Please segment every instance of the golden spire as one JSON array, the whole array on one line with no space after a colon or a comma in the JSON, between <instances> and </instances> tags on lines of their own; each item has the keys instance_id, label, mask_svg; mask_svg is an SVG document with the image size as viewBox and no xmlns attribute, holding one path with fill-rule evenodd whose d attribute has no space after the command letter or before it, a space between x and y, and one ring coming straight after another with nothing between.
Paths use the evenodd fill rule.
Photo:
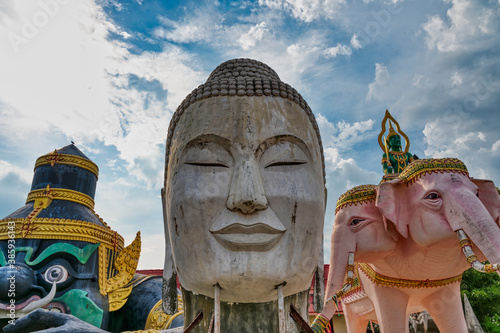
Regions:
<instances>
[{"instance_id":1,"label":"golden spire","mask_svg":"<svg viewBox=\"0 0 500 333\"><path fill-rule=\"evenodd\" d=\"M386 130L386 123L389 122L389 132L387 136L387 141L392 136L399 134L405 139L405 148L403 152L408 153L410 145L410 142L407 136L400 128L399 124L392 116L389 112L390 111L386 110L385 115L382 121L382 129L378 137L378 141L380 146L382 150L386 153L385 146L382 139ZM396 131L392 126L392 121L395 125L396 127Z\"/></svg>"}]
</instances>

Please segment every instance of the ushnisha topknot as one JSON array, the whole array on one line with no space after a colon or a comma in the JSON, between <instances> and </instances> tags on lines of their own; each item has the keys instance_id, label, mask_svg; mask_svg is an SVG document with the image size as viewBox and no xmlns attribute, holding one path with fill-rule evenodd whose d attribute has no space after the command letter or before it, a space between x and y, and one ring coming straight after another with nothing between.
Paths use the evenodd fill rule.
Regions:
<instances>
[{"instance_id":1,"label":"ushnisha topknot","mask_svg":"<svg viewBox=\"0 0 500 333\"><path fill-rule=\"evenodd\" d=\"M267 96L284 98L296 103L305 111L316 133L320 147L322 162L324 183L326 183L326 178L324 156L322 142L318 126L314 115L307 103L297 91L289 85L281 81L278 75L272 68L261 62L251 59L241 58L227 61L221 64L211 73L206 82L195 89L186 97L176 110L171 119L169 126L166 143L166 149L164 181L166 187L169 158L171 143L175 128L180 118L186 109L192 104L198 101L212 97L223 96Z\"/></svg>"}]
</instances>

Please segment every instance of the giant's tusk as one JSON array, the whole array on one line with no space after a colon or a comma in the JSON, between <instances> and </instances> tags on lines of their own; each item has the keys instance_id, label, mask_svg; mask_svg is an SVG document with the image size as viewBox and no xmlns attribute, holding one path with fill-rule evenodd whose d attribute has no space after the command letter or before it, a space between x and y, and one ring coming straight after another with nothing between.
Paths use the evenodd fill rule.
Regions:
<instances>
[{"instance_id":1,"label":"giant's tusk","mask_svg":"<svg viewBox=\"0 0 500 333\"><path fill-rule=\"evenodd\" d=\"M16 319L17 318L23 317L32 311L45 306L50 303L53 299L56 293L57 287L55 281L52 286L51 290L48 295L41 299L39 299L30 303L25 307L21 309L13 311L0 309L0 318L9 318L14 319L10 316L14 315Z\"/></svg>"},{"instance_id":2,"label":"giant's tusk","mask_svg":"<svg viewBox=\"0 0 500 333\"><path fill-rule=\"evenodd\" d=\"M45 306L51 302L54 297L56 293L56 282L54 282L52 286L51 290L48 295L41 299L34 301L29 304L24 308L20 310L20 315L25 315L30 312L36 309L41 308Z\"/></svg>"},{"instance_id":3,"label":"giant's tusk","mask_svg":"<svg viewBox=\"0 0 500 333\"><path fill-rule=\"evenodd\" d=\"M478 260L477 256L474 253L472 249L472 244L468 237L464 231L460 229L456 231L459 241L461 247L463 252L472 268L480 272L487 273L492 273L496 271L498 272L500 267L499 263L488 264L484 264Z\"/></svg>"}]
</instances>

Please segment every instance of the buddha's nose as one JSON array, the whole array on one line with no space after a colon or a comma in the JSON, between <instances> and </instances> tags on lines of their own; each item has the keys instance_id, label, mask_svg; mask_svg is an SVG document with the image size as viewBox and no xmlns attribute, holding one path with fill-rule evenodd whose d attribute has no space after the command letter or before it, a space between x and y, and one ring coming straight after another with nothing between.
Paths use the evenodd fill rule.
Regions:
<instances>
[{"instance_id":1,"label":"buddha's nose","mask_svg":"<svg viewBox=\"0 0 500 333\"><path fill-rule=\"evenodd\" d=\"M268 206L268 202L266 197L258 163L254 158L249 158L238 162L234 171L229 194L226 204L227 208L232 211L239 211L245 214L250 214L259 210L265 210Z\"/></svg>"},{"instance_id":2,"label":"buddha's nose","mask_svg":"<svg viewBox=\"0 0 500 333\"><path fill-rule=\"evenodd\" d=\"M12 265L8 264L0 268L0 301L4 302L13 299L19 300L27 297L32 292L36 282L34 271L28 267L17 263Z\"/></svg>"}]
</instances>

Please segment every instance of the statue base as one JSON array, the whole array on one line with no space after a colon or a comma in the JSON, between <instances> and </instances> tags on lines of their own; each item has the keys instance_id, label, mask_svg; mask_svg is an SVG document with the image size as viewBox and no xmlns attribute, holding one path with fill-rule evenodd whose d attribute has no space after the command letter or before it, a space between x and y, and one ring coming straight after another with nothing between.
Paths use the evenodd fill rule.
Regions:
<instances>
[{"instance_id":1,"label":"statue base","mask_svg":"<svg viewBox=\"0 0 500 333\"><path fill-rule=\"evenodd\" d=\"M220 308L221 316L221 332L230 333L279 332L278 305L278 300L274 301L262 303L231 303L221 302ZM185 328L193 321L200 312L203 312L203 320L190 332L195 333L205 333L208 331L214 307L214 299L207 296L195 294L187 290L182 289L184 308ZM285 312L285 317L287 329L287 333L298 333L302 330L290 316L290 305L294 306L306 322L309 322L308 313L308 304L309 290L308 290L284 298Z\"/></svg>"}]
</instances>

